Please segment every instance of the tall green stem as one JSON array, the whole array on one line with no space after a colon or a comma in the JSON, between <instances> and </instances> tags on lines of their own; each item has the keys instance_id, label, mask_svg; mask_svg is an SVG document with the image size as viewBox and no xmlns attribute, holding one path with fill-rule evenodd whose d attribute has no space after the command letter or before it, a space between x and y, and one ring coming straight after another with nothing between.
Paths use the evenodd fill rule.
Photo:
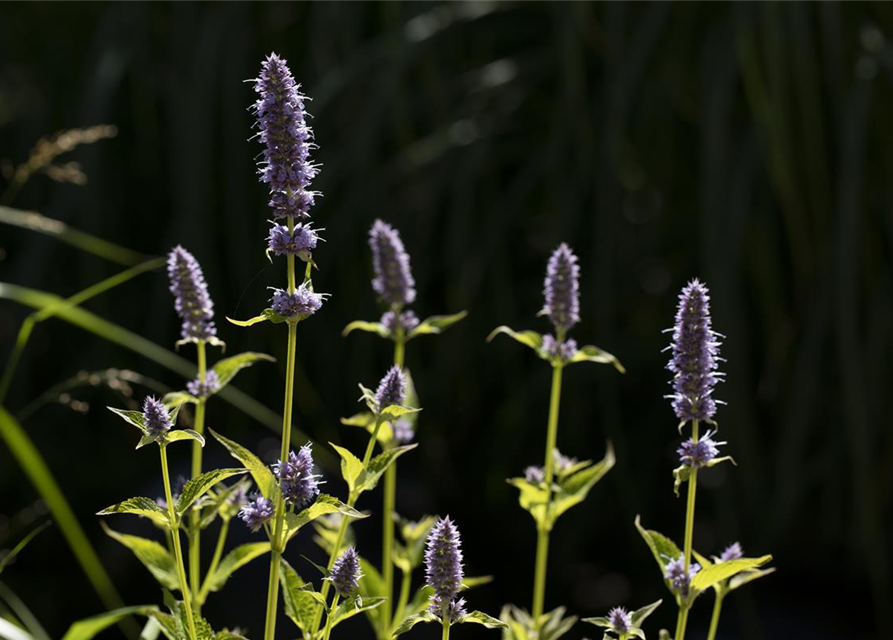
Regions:
<instances>
[{"instance_id":1,"label":"tall green stem","mask_svg":"<svg viewBox=\"0 0 893 640\"><path fill-rule=\"evenodd\" d=\"M200 591L197 602L202 605L206 599L210 589L211 580L215 573L219 564L225 544L228 532L229 524L229 520L223 520L219 534L217 543L211 563Z\"/></svg>"},{"instance_id":2,"label":"tall green stem","mask_svg":"<svg viewBox=\"0 0 893 640\"><path fill-rule=\"evenodd\" d=\"M688 575L691 562L696 493L697 479L697 468L692 466L689 480L685 526L685 533L683 550L685 575ZM684 640L690 603L683 603L679 612L675 640ZM697 444L699 432L699 420L692 420L692 442Z\"/></svg>"},{"instance_id":3,"label":"tall green stem","mask_svg":"<svg viewBox=\"0 0 893 640\"><path fill-rule=\"evenodd\" d=\"M715 640L722 607L723 596L717 593L715 600L708 636L707 640Z\"/></svg>"},{"instance_id":4,"label":"tall green stem","mask_svg":"<svg viewBox=\"0 0 893 640\"><path fill-rule=\"evenodd\" d=\"M552 493L551 489L554 475L554 452L556 445L563 366L559 364L553 367L552 383L545 455L544 483L547 489L544 518L543 522L538 523L538 533L533 601L533 618L535 627L539 629L540 619L543 613L548 554Z\"/></svg>"},{"instance_id":5,"label":"tall green stem","mask_svg":"<svg viewBox=\"0 0 893 640\"><path fill-rule=\"evenodd\" d=\"M198 509L191 509L190 514L189 529L190 547L189 554L191 591L194 598L196 611L200 612L202 600L199 595L200 589L200 550L201 534L199 513ZM206 357L206 342L202 340L197 343L198 377L200 382L204 383L206 379L207 362ZM199 442L194 441L192 445L192 465L191 474L193 479L202 473L202 454L203 448ZM198 401L196 408L194 429L198 433L203 435L204 430L206 398L202 397Z\"/></svg>"},{"instance_id":6,"label":"tall green stem","mask_svg":"<svg viewBox=\"0 0 893 640\"><path fill-rule=\"evenodd\" d=\"M341 522L327 565L327 570L330 571L338 555L348 526L348 520L347 516L342 516ZM375 426L366 449L362 463L364 469L368 466L375 445L382 421L381 417L377 415ZM316 635L321 622L324 607L320 606L317 611L312 630L311 637ZM331 581L325 580L322 585L321 594L323 601L327 598L328 593L331 586ZM358 495L355 491L350 493L347 503L349 507L353 507L358 499Z\"/></svg>"},{"instance_id":7,"label":"tall green stem","mask_svg":"<svg viewBox=\"0 0 893 640\"><path fill-rule=\"evenodd\" d=\"M334 616L339 600L339 595L337 591L336 591L328 614L327 615L326 624L324 633L323 640L329 640L331 634L332 624Z\"/></svg>"},{"instance_id":8,"label":"tall green stem","mask_svg":"<svg viewBox=\"0 0 893 640\"><path fill-rule=\"evenodd\" d=\"M395 509L397 476L397 466L396 461L385 471L384 486L383 507L382 568L386 599L382 606L382 619L381 636L382 640L390 637L393 609L392 601L394 589L394 568L392 557L394 542L394 525L393 514ZM394 363L402 369L404 365L405 347L405 339L402 327L398 327L395 340Z\"/></svg>"},{"instance_id":9,"label":"tall green stem","mask_svg":"<svg viewBox=\"0 0 893 640\"><path fill-rule=\"evenodd\" d=\"M274 533L271 542L271 561L269 577L264 639L273 640L275 636L276 617L278 602L279 574L283 549L283 531L286 508L285 499L278 491L275 502L275 520L273 528ZM288 321L288 338L285 389L280 460L286 460L289 454L294 390L294 379L296 352L296 323ZM296 288L295 261L294 255L287 255L288 281L288 292L293 294ZM293 232L294 224L293 217L288 217L288 230Z\"/></svg>"},{"instance_id":10,"label":"tall green stem","mask_svg":"<svg viewBox=\"0 0 893 640\"><path fill-rule=\"evenodd\" d=\"M183 597L190 636L190 640L197 640L192 608L191 603L192 599L187 581L180 540L178 523L171 489L166 451L166 443L159 446L160 452L163 480L171 527L171 531L180 587Z\"/></svg>"},{"instance_id":11,"label":"tall green stem","mask_svg":"<svg viewBox=\"0 0 893 640\"><path fill-rule=\"evenodd\" d=\"M448 613L444 612L442 615L442 640L449 640L450 628L450 617Z\"/></svg>"}]
</instances>

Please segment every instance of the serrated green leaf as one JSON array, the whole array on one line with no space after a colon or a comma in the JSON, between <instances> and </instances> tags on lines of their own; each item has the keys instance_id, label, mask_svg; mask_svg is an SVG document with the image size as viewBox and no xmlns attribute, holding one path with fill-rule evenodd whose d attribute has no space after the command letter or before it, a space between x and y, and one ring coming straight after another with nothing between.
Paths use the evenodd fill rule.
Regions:
<instances>
[{"instance_id":1,"label":"serrated green leaf","mask_svg":"<svg viewBox=\"0 0 893 640\"><path fill-rule=\"evenodd\" d=\"M469 314L464 310L458 313L449 315L437 315L428 317L422 321L407 334L406 342L418 336L423 335L439 334L452 325L462 320Z\"/></svg>"},{"instance_id":2,"label":"serrated green leaf","mask_svg":"<svg viewBox=\"0 0 893 640\"><path fill-rule=\"evenodd\" d=\"M500 326L493 330L487 338L487 342L492 341L498 334L505 334L522 344L529 347L535 351L540 357L544 357L541 351L543 340L543 336L537 332L529 330L525 331L517 332L506 326Z\"/></svg>"},{"instance_id":3,"label":"serrated green leaf","mask_svg":"<svg viewBox=\"0 0 893 640\"><path fill-rule=\"evenodd\" d=\"M285 613L298 627L302 631L302 635L308 633L314 624L318 607L316 599L307 591L303 588L306 583L286 561L282 559L281 564L280 581L282 588Z\"/></svg>"},{"instance_id":4,"label":"serrated green leaf","mask_svg":"<svg viewBox=\"0 0 893 640\"><path fill-rule=\"evenodd\" d=\"M123 419L128 423L137 428L142 432L144 436L150 436L150 433L145 424L145 419L141 411L124 410L111 407L106 408Z\"/></svg>"},{"instance_id":5,"label":"serrated green leaf","mask_svg":"<svg viewBox=\"0 0 893 640\"><path fill-rule=\"evenodd\" d=\"M340 447L330 442L330 444L342 458L341 465L342 476L347 484L349 489L349 493L353 494L357 479L363 471L363 466L362 461L346 448Z\"/></svg>"},{"instance_id":6,"label":"serrated green leaf","mask_svg":"<svg viewBox=\"0 0 893 640\"><path fill-rule=\"evenodd\" d=\"M210 591L216 591L220 590L235 571L247 564L256 558L262 556L270 550L270 546L269 542L256 542L243 544L235 548L227 554L218 566L208 583L208 587Z\"/></svg>"},{"instance_id":7,"label":"serrated green leaf","mask_svg":"<svg viewBox=\"0 0 893 640\"><path fill-rule=\"evenodd\" d=\"M379 322L357 321L353 321L346 326L342 331L341 335L346 336L356 330L373 333L375 333L383 338L390 338L391 336L389 329Z\"/></svg>"},{"instance_id":8,"label":"serrated green leaf","mask_svg":"<svg viewBox=\"0 0 893 640\"><path fill-rule=\"evenodd\" d=\"M333 616L332 627L355 615L375 609L384 603L388 599L385 597L368 597L364 598L359 595L353 598L344 601L339 604Z\"/></svg>"},{"instance_id":9,"label":"serrated green leaf","mask_svg":"<svg viewBox=\"0 0 893 640\"><path fill-rule=\"evenodd\" d=\"M141 437L136 446L135 449L138 450L150 444L157 442L159 440L158 436L145 435Z\"/></svg>"},{"instance_id":10,"label":"serrated green leaf","mask_svg":"<svg viewBox=\"0 0 893 640\"><path fill-rule=\"evenodd\" d=\"M245 352L218 361L211 369L217 374L219 382L218 390L224 387L243 369L251 366L260 361L275 362L275 358L266 354L257 352Z\"/></svg>"},{"instance_id":11,"label":"serrated green leaf","mask_svg":"<svg viewBox=\"0 0 893 640\"><path fill-rule=\"evenodd\" d=\"M172 590L179 590L180 586L176 571L175 559L167 548L155 541L132 535L118 533L107 526L104 522L100 521L100 524L107 535L132 551L136 557L150 572L162 587Z\"/></svg>"},{"instance_id":12,"label":"serrated green leaf","mask_svg":"<svg viewBox=\"0 0 893 640\"><path fill-rule=\"evenodd\" d=\"M457 624L468 623L480 624L490 629L497 629L508 628L507 624L491 616L480 611L474 611L462 617L456 622Z\"/></svg>"},{"instance_id":13,"label":"serrated green leaf","mask_svg":"<svg viewBox=\"0 0 893 640\"><path fill-rule=\"evenodd\" d=\"M406 617L395 630L392 637L396 637L410 631L416 624L423 623L436 623L440 624L440 619L435 616L431 613L427 611L423 611Z\"/></svg>"},{"instance_id":14,"label":"serrated green leaf","mask_svg":"<svg viewBox=\"0 0 893 640\"><path fill-rule=\"evenodd\" d=\"M610 364L621 373L625 373L625 369L615 356L592 345L588 345L579 349L566 363L571 364L581 362L589 362L605 364Z\"/></svg>"},{"instance_id":15,"label":"serrated green leaf","mask_svg":"<svg viewBox=\"0 0 893 640\"><path fill-rule=\"evenodd\" d=\"M192 440L198 442L203 448L205 444L205 440L202 435L191 429L176 429L168 432L164 435L164 439L168 443L187 440Z\"/></svg>"},{"instance_id":16,"label":"serrated green leaf","mask_svg":"<svg viewBox=\"0 0 893 640\"><path fill-rule=\"evenodd\" d=\"M666 564L671 560L679 557L682 553L678 547L672 540L656 531L643 529L640 520L640 516L636 516L635 526L651 551L661 571L661 576L663 577ZM664 581L668 588L670 587L669 581L664 578Z\"/></svg>"},{"instance_id":17,"label":"serrated green leaf","mask_svg":"<svg viewBox=\"0 0 893 640\"><path fill-rule=\"evenodd\" d=\"M653 613L662 603L662 599L659 600L646 606L632 612L630 615L633 626L637 628L641 626L645 619Z\"/></svg>"},{"instance_id":18,"label":"serrated green leaf","mask_svg":"<svg viewBox=\"0 0 893 640\"><path fill-rule=\"evenodd\" d=\"M286 541L293 536L306 524L324 515L338 512L345 516L358 519L368 517L367 515L360 512L330 495L326 494L320 494L314 503L297 514L286 513Z\"/></svg>"},{"instance_id":19,"label":"serrated green leaf","mask_svg":"<svg viewBox=\"0 0 893 640\"><path fill-rule=\"evenodd\" d=\"M703 569L696 574L691 583L692 588L698 591L703 591L741 572L757 569L771 561L772 555L765 555L758 558L740 558L717 563Z\"/></svg>"},{"instance_id":20,"label":"serrated green leaf","mask_svg":"<svg viewBox=\"0 0 893 640\"><path fill-rule=\"evenodd\" d=\"M130 514L136 515L148 518L163 527L170 527L170 520L167 511L163 510L154 500L144 497L134 497L120 503L110 506L97 513L97 515Z\"/></svg>"},{"instance_id":21,"label":"serrated green leaf","mask_svg":"<svg viewBox=\"0 0 893 640\"><path fill-rule=\"evenodd\" d=\"M102 631L128 617L134 615L142 615L147 616L158 610L155 606L148 605L140 605L121 608L84 619L73 623L63 637L63 640L90 640Z\"/></svg>"},{"instance_id":22,"label":"serrated green leaf","mask_svg":"<svg viewBox=\"0 0 893 640\"><path fill-rule=\"evenodd\" d=\"M605 457L599 462L583 469L563 479L559 485L560 489L552 499L550 528L557 518L570 508L583 501L593 486L603 478L613 467L616 461L612 445L608 442Z\"/></svg>"},{"instance_id":23,"label":"serrated green leaf","mask_svg":"<svg viewBox=\"0 0 893 640\"><path fill-rule=\"evenodd\" d=\"M273 499L278 490L276 481L271 469L256 456L246 448L239 444L226 438L213 430L210 430L211 434L226 448L233 457L241 462L249 471L263 496L268 499Z\"/></svg>"},{"instance_id":24,"label":"serrated green leaf","mask_svg":"<svg viewBox=\"0 0 893 640\"><path fill-rule=\"evenodd\" d=\"M395 461L399 457L405 453L417 447L417 443L396 447L386 450L371 460L366 468L361 471L356 483L357 492L364 492L375 488L381 476Z\"/></svg>"},{"instance_id":25,"label":"serrated green leaf","mask_svg":"<svg viewBox=\"0 0 893 640\"><path fill-rule=\"evenodd\" d=\"M228 478L246 473L248 469L234 468L228 469L216 469L209 471L189 480L184 486L178 499L175 508L177 513L181 515L185 513L193 503L214 486L220 482Z\"/></svg>"}]
</instances>

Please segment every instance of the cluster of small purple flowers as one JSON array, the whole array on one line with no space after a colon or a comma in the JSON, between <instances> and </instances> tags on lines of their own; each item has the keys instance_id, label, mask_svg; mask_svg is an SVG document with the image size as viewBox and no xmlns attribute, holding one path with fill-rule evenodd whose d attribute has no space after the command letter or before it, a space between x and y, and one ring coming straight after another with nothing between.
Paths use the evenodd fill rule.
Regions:
<instances>
[{"instance_id":1,"label":"cluster of small purple flowers","mask_svg":"<svg viewBox=\"0 0 893 640\"><path fill-rule=\"evenodd\" d=\"M311 226L311 222L296 224L291 232L286 225L274 224L270 229L268 240L268 247L271 253L278 256L289 255L296 255L306 262L310 260L312 252L317 246L318 241L323 240Z\"/></svg>"},{"instance_id":2,"label":"cluster of small purple flowers","mask_svg":"<svg viewBox=\"0 0 893 640\"><path fill-rule=\"evenodd\" d=\"M397 230L381 220L375 220L369 232L369 243L372 251L373 267L375 277L372 281L372 287L387 304L398 309L413 302L416 296L415 283L410 267L410 259Z\"/></svg>"},{"instance_id":3,"label":"cluster of small purple flowers","mask_svg":"<svg viewBox=\"0 0 893 640\"><path fill-rule=\"evenodd\" d=\"M205 378L203 382L199 377L191 381L187 382L187 391L192 395L198 398L206 398L216 392L220 387L220 382L218 374L214 370L210 370L205 373Z\"/></svg>"},{"instance_id":4,"label":"cluster of small purple flowers","mask_svg":"<svg viewBox=\"0 0 893 640\"><path fill-rule=\"evenodd\" d=\"M243 506L239 512L239 516L252 531L257 531L274 516L274 506L272 501L256 493L248 503Z\"/></svg>"},{"instance_id":5,"label":"cluster of small purple flowers","mask_svg":"<svg viewBox=\"0 0 893 640\"><path fill-rule=\"evenodd\" d=\"M410 310L405 311L399 314L392 310L384 312L379 322L386 327L392 333L396 333L400 328L405 333L409 332L418 325L420 321L414 312Z\"/></svg>"},{"instance_id":6,"label":"cluster of small purple flowers","mask_svg":"<svg viewBox=\"0 0 893 640\"><path fill-rule=\"evenodd\" d=\"M543 334L542 351L550 358L557 358L562 362L568 362L577 353L578 349L577 342L573 339L567 339L563 342L559 342L552 334Z\"/></svg>"},{"instance_id":7,"label":"cluster of small purple flowers","mask_svg":"<svg viewBox=\"0 0 893 640\"><path fill-rule=\"evenodd\" d=\"M463 557L459 532L452 520L448 516L439 520L431 530L426 542L425 561L427 583L434 592L430 599L430 612L439 617L446 614L454 621L465 614L464 599L456 599L461 588L464 576Z\"/></svg>"},{"instance_id":8,"label":"cluster of small purple flowers","mask_svg":"<svg viewBox=\"0 0 893 640\"><path fill-rule=\"evenodd\" d=\"M632 629L633 625L630 613L623 607L614 607L609 612L607 618L612 630L618 634L626 634Z\"/></svg>"},{"instance_id":9,"label":"cluster of small purple flowers","mask_svg":"<svg viewBox=\"0 0 893 640\"><path fill-rule=\"evenodd\" d=\"M214 322L213 304L200 265L192 254L183 247L178 245L169 252L167 267L170 289L175 299L175 308L182 321L181 332L182 340L204 341L216 336L216 327Z\"/></svg>"},{"instance_id":10,"label":"cluster of small purple flowers","mask_svg":"<svg viewBox=\"0 0 893 640\"><path fill-rule=\"evenodd\" d=\"M165 434L172 428L172 421L169 412L162 402L150 396L145 398L143 403L142 414L145 427L149 435L156 438Z\"/></svg>"},{"instance_id":11,"label":"cluster of small purple flowers","mask_svg":"<svg viewBox=\"0 0 893 640\"><path fill-rule=\"evenodd\" d=\"M306 283L302 283L292 294L283 289L274 288L271 307L280 317L291 319L310 316L320 309L327 295L314 292Z\"/></svg>"},{"instance_id":12,"label":"cluster of small purple flowers","mask_svg":"<svg viewBox=\"0 0 893 640\"><path fill-rule=\"evenodd\" d=\"M665 565L664 578L670 581L672 590L684 598L688 596L691 582L700 570L700 565L697 563L691 563L687 572L685 570L685 564L684 555L680 554L677 558L673 558Z\"/></svg>"},{"instance_id":13,"label":"cluster of small purple flowers","mask_svg":"<svg viewBox=\"0 0 893 640\"><path fill-rule=\"evenodd\" d=\"M334 562L327 578L331 582L340 596L347 596L354 592L358 587L359 579L361 578L359 557L354 547L348 547Z\"/></svg>"},{"instance_id":14,"label":"cluster of small purple flowers","mask_svg":"<svg viewBox=\"0 0 893 640\"><path fill-rule=\"evenodd\" d=\"M279 482L280 489L285 500L299 509L306 507L319 495L319 475L313 473L314 464L310 444L306 444L297 452L291 451L286 461L280 461L273 465L273 472Z\"/></svg>"},{"instance_id":15,"label":"cluster of small purple flowers","mask_svg":"<svg viewBox=\"0 0 893 640\"><path fill-rule=\"evenodd\" d=\"M562 243L553 253L548 261L544 287L545 304L540 314L547 316L558 331L567 331L579 322L579 278L580 270L577 257L566 243Z\"/></svg>"},{"instance_id":16,"label":"cluster of small purple flowers","mask_svg":"<svg viewBox=\"0 0 893 640\"><path fill-rule=\"evenodd\" d=\"M677 452L683 465L693 468L701 468L707 466L719 454L718 446L727 444L723 441L715 441L712 438L716 431L708 431L704 436L697 441L687 440L683 442Z\"/></svg>"},{"instance_id":17,"label":"cluster of small purple flowers","mask_svg":"<svg viewBox=\"0 0 893 640\"><path fill-rule=\"evenodd\" d=\"M392 366L381 380L375 393L375 400L380 412L390 406L397 405L401 405L404 401L406 386L405 378L400 366L396 364Z\"/></svg>"},{"instance_id":18,"label":"cluster of small purple flowers","mask_svg":"<svg viewBox=\"0 0 893 640\"><path fill-rule=\"evenodd\" d=\"M403 419L399 419L392 423L393 438L396 443L401 444L406 444L412 441L415 434L413 424L409 420Z\"/></svg>"}]
</instances>

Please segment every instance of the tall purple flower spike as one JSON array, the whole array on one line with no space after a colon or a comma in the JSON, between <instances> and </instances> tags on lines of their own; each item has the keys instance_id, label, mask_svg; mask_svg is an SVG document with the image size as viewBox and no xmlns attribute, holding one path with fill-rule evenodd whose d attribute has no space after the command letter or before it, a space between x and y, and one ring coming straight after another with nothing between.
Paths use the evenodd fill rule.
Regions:
<instances>
[{"instance_id":1,"label":"tall purple flower spike","mask_svg":"<svg viewBox=\"0 0 893 640\"><path fill-rule=\"evenodd\" d=\"M320 492L319 488L318 475L313 473L314 463L310 444L306 444L297 452L291 451L286 461L280 461L273 465L274 474L279 482L280 489L286 501L300 509L304 508L314 501Z\"/></svg>"},{"instance_id":2,"label":"tall purple flower spike","mask_svg":"<svg viewBox=\"0 0 893 640\"><path fill-rule=\"evenodd\" d=\"M427 539L425 552L426 580L434 592L430 599L430 612L440 617L446 608L448 614L454 619L464 615L464 599L456 600L464 578L463 557L459 532L448 516L435 523Z\"/></svg>"},{"instance_id":3,"label":"tall purple flower spike","mask_svg":"<svg viewBox=\"0 0 893 640\"><path fill-rule=\"evenodd\" d=\"M392 405L400 405L404 402L406 384L404 375L399 365L394 364L381 380L375 393L375 399L379 409L381 411Z\"/></svg>"},{"instance_id":4,"label":"tall purple flower spike","mask_svg":"<svg viewBox=\"0 0 893 640\"><path fill-rule=\"evenodd\" d=\"M172 426L172 422L168 411L164 404L151 396L144 399L142 414L146 428L151 436L156 437L163 435L170 430Z\"/></svg>"},{"instance_id":5,"label":"tall purple flower spike","mask_svg":"<svg viewBox=\"0 0 893 640\"><path fill-rule=\"evenodd\" d=\"M348 547L334 562L331 569L330 574L327 579L331 581L339 595L343 596L347 596L357 590L360 577L361 577L359 557L354 547Z\"/></svg>"},{"instance_id":6,"label":"tall purple flower spike","mask_svg":"<svg viewBox=\"0 0 893 640\"><path fill-rule=\"evenodd\" d=\"M671 345L672 357L666 367L675 375L671 381L674 392L669 397L677 417L684 422L692 420L711 421L715 414L717 401L712 397L714 386L723 376L718 370L720 344L717 333L713 332L709 306L709 292L705 285L695 278L681 291Z\"/></svg>"},{"instance_id":7,"label":"tall purple flower spike","mask_svg":"<svg viewBox=\"0 0 893 640\"><path fill-rule=\"evenodd\" d=\"M372 280L373 288L385 302L398 307L412 303L416 298L415 282L411 272L410 259L397 230L381 220L375 220L369 232L369 242L372 253L373 269L376 277Z\"/></svg>"},{"instance_id":8,"label":"tall purple flower spike","mask_svg":"<svg viewBox=\"0 0 893 640\"><path fill-rule=\"evenodd\" d=\"M306 96L302 95L284 59L273 53L264 61L259 75L254 85L258 98L252 107L257 119L258 137L265 146L259 168L260 180L270 186L270 205L276 219L288 217L303 218L308 216L317 194L308 187L318 172L318 167L310 160L310 151L314 147L312 130L307 124L305 105Z\"/></svg>"},{"instance_id":9,"label":"tall purple flower spike","mask_svg":"<svg viewBox=\"0 0 893 640\"><path fill-rule=\"evenodd\" d=\"M566 243L562 243L553 253L548 261L544 287L545 305L540 313L547 316L555 327L560 330L567 331L579 322L579 278L580 270L577 257Z\"/></svg>"},{"instance_id":10,"label":"tall purple flower spike","mask_svg":"<svg viewBox=\"0 0 893 640\"><path fill-rule=\"evenodd\" d=\"M213 304L200 265L190 252L179 245L169 251L167 269L171 292L175 299L175 309L182 321L181 332L182 340L207 340L216 336L216 327L214 322Z\"/></svg>"}]
</instances>

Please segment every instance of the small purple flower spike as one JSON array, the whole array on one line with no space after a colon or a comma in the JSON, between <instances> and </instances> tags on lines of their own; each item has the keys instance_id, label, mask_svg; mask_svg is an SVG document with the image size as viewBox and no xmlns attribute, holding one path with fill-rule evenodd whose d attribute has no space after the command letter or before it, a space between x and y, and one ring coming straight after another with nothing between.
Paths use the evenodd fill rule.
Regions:
<instances>
[{"instance_id":1,"label":"small purple flower spike","mask_svg":"<svg viewBox=\"0 0 893 640\"><path fill-rule=\"evenodd\" d=\"M618 634L627 634L632 628L632 621L630 613L623 607L614 607L609 612L607 617L608 621L611 625L611 629Z\"/></svg>"},{"instance_id":2,"label":"small purple flower spike","mask_svg":"<svg viewBox=\"0 0 893 640\"><path fill-rule=\"evenodd\" d=\"M547 316L558 331L567 331L580 321L579 310L579 278L580 270L577 257L566 243L562 243L553 253L548 261L544 287L545 305L540 313Z\"/></svg>"},{"instance_id":3,"label":"small purple flower spike","mask_svg":"<svg viewBox=\"0 0 893 640\"><path fill-rule=\"evenodd\" d=\"M680 554L678 558L671 559L665 567L664 577L671 582L672 590L680 595L684 598L688 596L691 581L700 570L700 565L697 563L690 563L688 574L684 570L684 555Z\"/></svg>"},{"instance_id":4,"label":"small purple flower spike","mask_svg":"<svg viewBox=\"0 0 893 640\"><path fill-rule=\"evenodd\" d=\"M290 295L287 290L274 288L270 306L276 313L285 318L295 318L299 316L310 316L320 309L328 294L315 293L308 287L307 283L303 283Z\"/></svg>"},{"instance_id":5,"label":"small purple flower spike","mask_svg":"<svg viewBox=\"0 0 893 640\"><path fill-rule=\"evenodd\" d=\"M375 274L372 284L374 290L388 304L399 307L412 303L416 298L415 282L410 269L410 259L397 230L390 225L377 219L369 230L369 242L372 252L373 269Z\"/></svg>"},{"instance_id":6,"label":"small purple flower spike","mask_svg":"<svg viewBox=\"0 0 893 640\"><path fill-rule=\"evenodd\" d=\"M220 386L219 377L215 371L210 370L205 373L205 380L201 381L198 377L191 381L187 382L187 391L192 395L198 398L207 398L218 390Z\"/></svg>"},{"instance_id":7,"label":"small purple flower spike","mask_svg":"<svg viewBox=\"0 0 893 640\"><path fill-rule=\"evenodd\" d=\"M322 240L315 229L311 228L311 223L299 223L295 225L291 233L285 225L275 224L270 228L268 239L268 250L276 256L291 255L296 255L305 262L310 262L312 251L316 248L318 241Z\"/></svg>"},{"instance_id":8,"label":"small purple flower spike","mask_svg":"<svg viewBox=\"0 0 893 640\"><path fill-rule=\"evenodd\" d=\"M543 338L542 349L549 357L553 358L557 357L563 362L567 362L576 354L578 349L577 342L572 339L566 339L563 343L559 343L553 335L544 333Z\"/></svg>"},{"instance_id":9,"label":"small purple flower spike","mask_svg":"<svg viewBox=\"0 0 893 640\"><path fill-rule=\"evenodd\" d=\"M291 451L286 462L280 461L273 465L274 474L279 482L280 488L286 501L300 509L304 508L314 501L319 494L319 475L313 473L314 463L310 444L304 444L298 452Z\"/></svg>"},{"instance_id":10,"label":"small purple flower spike","mask_svg":"<svg viewBox=\"0 0 893 640\"><path fill-rule=\"evenodd\" d=\"M459 617L464 614L464 600L455 601L464 579L463 557L459 532L452 520L447 516L436 523L431 530L427 539L425 552L426 580L434 592L430 599L430 612L437 616L442 616L446 607L448 615Z\"/></svg>"},{"instance_id":11,"label":"small purple flower spike","mask_svg":"<svg viewBox=\"0 0 893 640\"><path fill-rule=\"evenodd\" d=\"M545 477L543 468L535 465L527 466L524 471L525 480L534 484L539 484L543 482Z\"/></svg>"},{"instance_id":12,"label":"small purple flower spike","mask_svg":"<svg viewBox=\"0 0 893 640\"><path fill-rule=\"evenodd\" d=\"M167 267L170 289L175 299L175 309L182 321L181 338L185 341L193 340L200 341L208 340L216 335L216 327L214 322L213 304L200 265L190 252L178 245L169 252Z\"/></svg>"},{"instance_id":13,"label":"small purple flower spike","mask_svg":"<svg viewBox=\"0 0 893 640\"><path fill-rule=\"evenodd\" d=\"M375 399L380 412L392 405L401 405L404 400L406 385L405 378L400 366L396 364L392 366L381 380L375 393Z\"/></svg>"},{"instance_id":14,"label":"small purple flower spike","mask_svg":"<svg viewBox=\"0 0 893 640\"><path fill-rule=\"evenodd\" d=\"M243 506L239 512L239 516L252 531L257 531L267 522L272 518L274 511L273 502L259 495L254 495L252 500Z\"/></svg>"},{"instance_id":15,"label":"small purple flower spike","mask_svg":"<svg viewBox=\"0 0 893 640\"><path fill-rule=\"evenodd\" d=\"M709 291L705 285L695 278L680 293L671 347L672 357L666 367L675 375L671 381L674 393L669 396L678 419L684 422L694 420L711 422L716 410L716 402L712 396L713 388L722 377L718 370L720 341L713 330L709 306Z\"/></svg>"},{"instance_id":16,"label":"small purple flower spike","mask_svg":"<svg viewBox=\"0 0 893 640\"><path fill-rule=\"evenodd\" d=\"M412 441L415 435L413 425L409 420L403 419L398 419L396 422L392 423L393 437L394 441L400 444L406 444Z\"/></svg>"},{"instance_id":17,"label":"small purple flower spike","mask_svg":"<svg viewBox=\"0 0 893 640\"><path fill-rule=\"evenodd\" d=\"M398 314L392 310L384 313L379 322L386 327L392 333L396 333L398 329L402 329L404 333L407 333L417 326L420 322L414 311L408 310Z\"/></svg>"},{"instance_id":18,"label":"small purple flower spike","mask_svg":"<svg viewBox=\"0 0 893 640\"><path fill-rule=\"evenodd\" d=\"M347 596L357 590L360 577L361 578L359 557L354 547L348 547L334 562L329 575L326 579L331 581L339 595L343 596Z\"/></svg>"},{"instance_id":19,"label":"small purple flower spike","mask_svg":"<svg viewBox=\"0 0 893 640\"><path fill-rule=\"evenodd\" d=\"M258 136L265 147L259 169L261 181L268 184L270 189L270 206L276 219L287 217L306 218L318 194L308 188L318 172L318 168L310 159L310 151L314 147L312 130L307 124L305 105L306 96L302 95L284 59L273 53L262 64L261 72L255 82L254 89L260 95L252 107L257 119Z\"/></svg>"},{"instance_id":20,"label":"small purple flower spike","mask_svg":"<svg viewBox=\"0 0 893 640\"><path fill-rule=\"evenodd\" d=\"M723 551L720 556L720 561L725 562L736 559L739 559L743 557L743 550L739 542L734 542Z\"/></svg>"},{"instance_id":21,"label":"small purple flower spike","mask_svg":"<svg viewBox=\"0 0 893 640\"><path fill-rule=\"evenodd\" d=\"M694 468L701 468L707 466L719 454L718 446L728 444L724 441L715 441L711 438L716 432L712 430L706 433L701 439L696 442L689 440L684 441L677 451L680 457L681 464Z\"/></svg>"},{"instance_id":22,"label":"small purple flower spike","mask_svg":"<svg viewBox=\"0 0 893 640\"><path fill-rule=\"evenodd\" d=\"M172 426L172 422L168 411L164 404L153 397L146 397L144 400L142 413L145 426L150 435L157 438L168 432Z\"/></svg>"}]
</instances>

